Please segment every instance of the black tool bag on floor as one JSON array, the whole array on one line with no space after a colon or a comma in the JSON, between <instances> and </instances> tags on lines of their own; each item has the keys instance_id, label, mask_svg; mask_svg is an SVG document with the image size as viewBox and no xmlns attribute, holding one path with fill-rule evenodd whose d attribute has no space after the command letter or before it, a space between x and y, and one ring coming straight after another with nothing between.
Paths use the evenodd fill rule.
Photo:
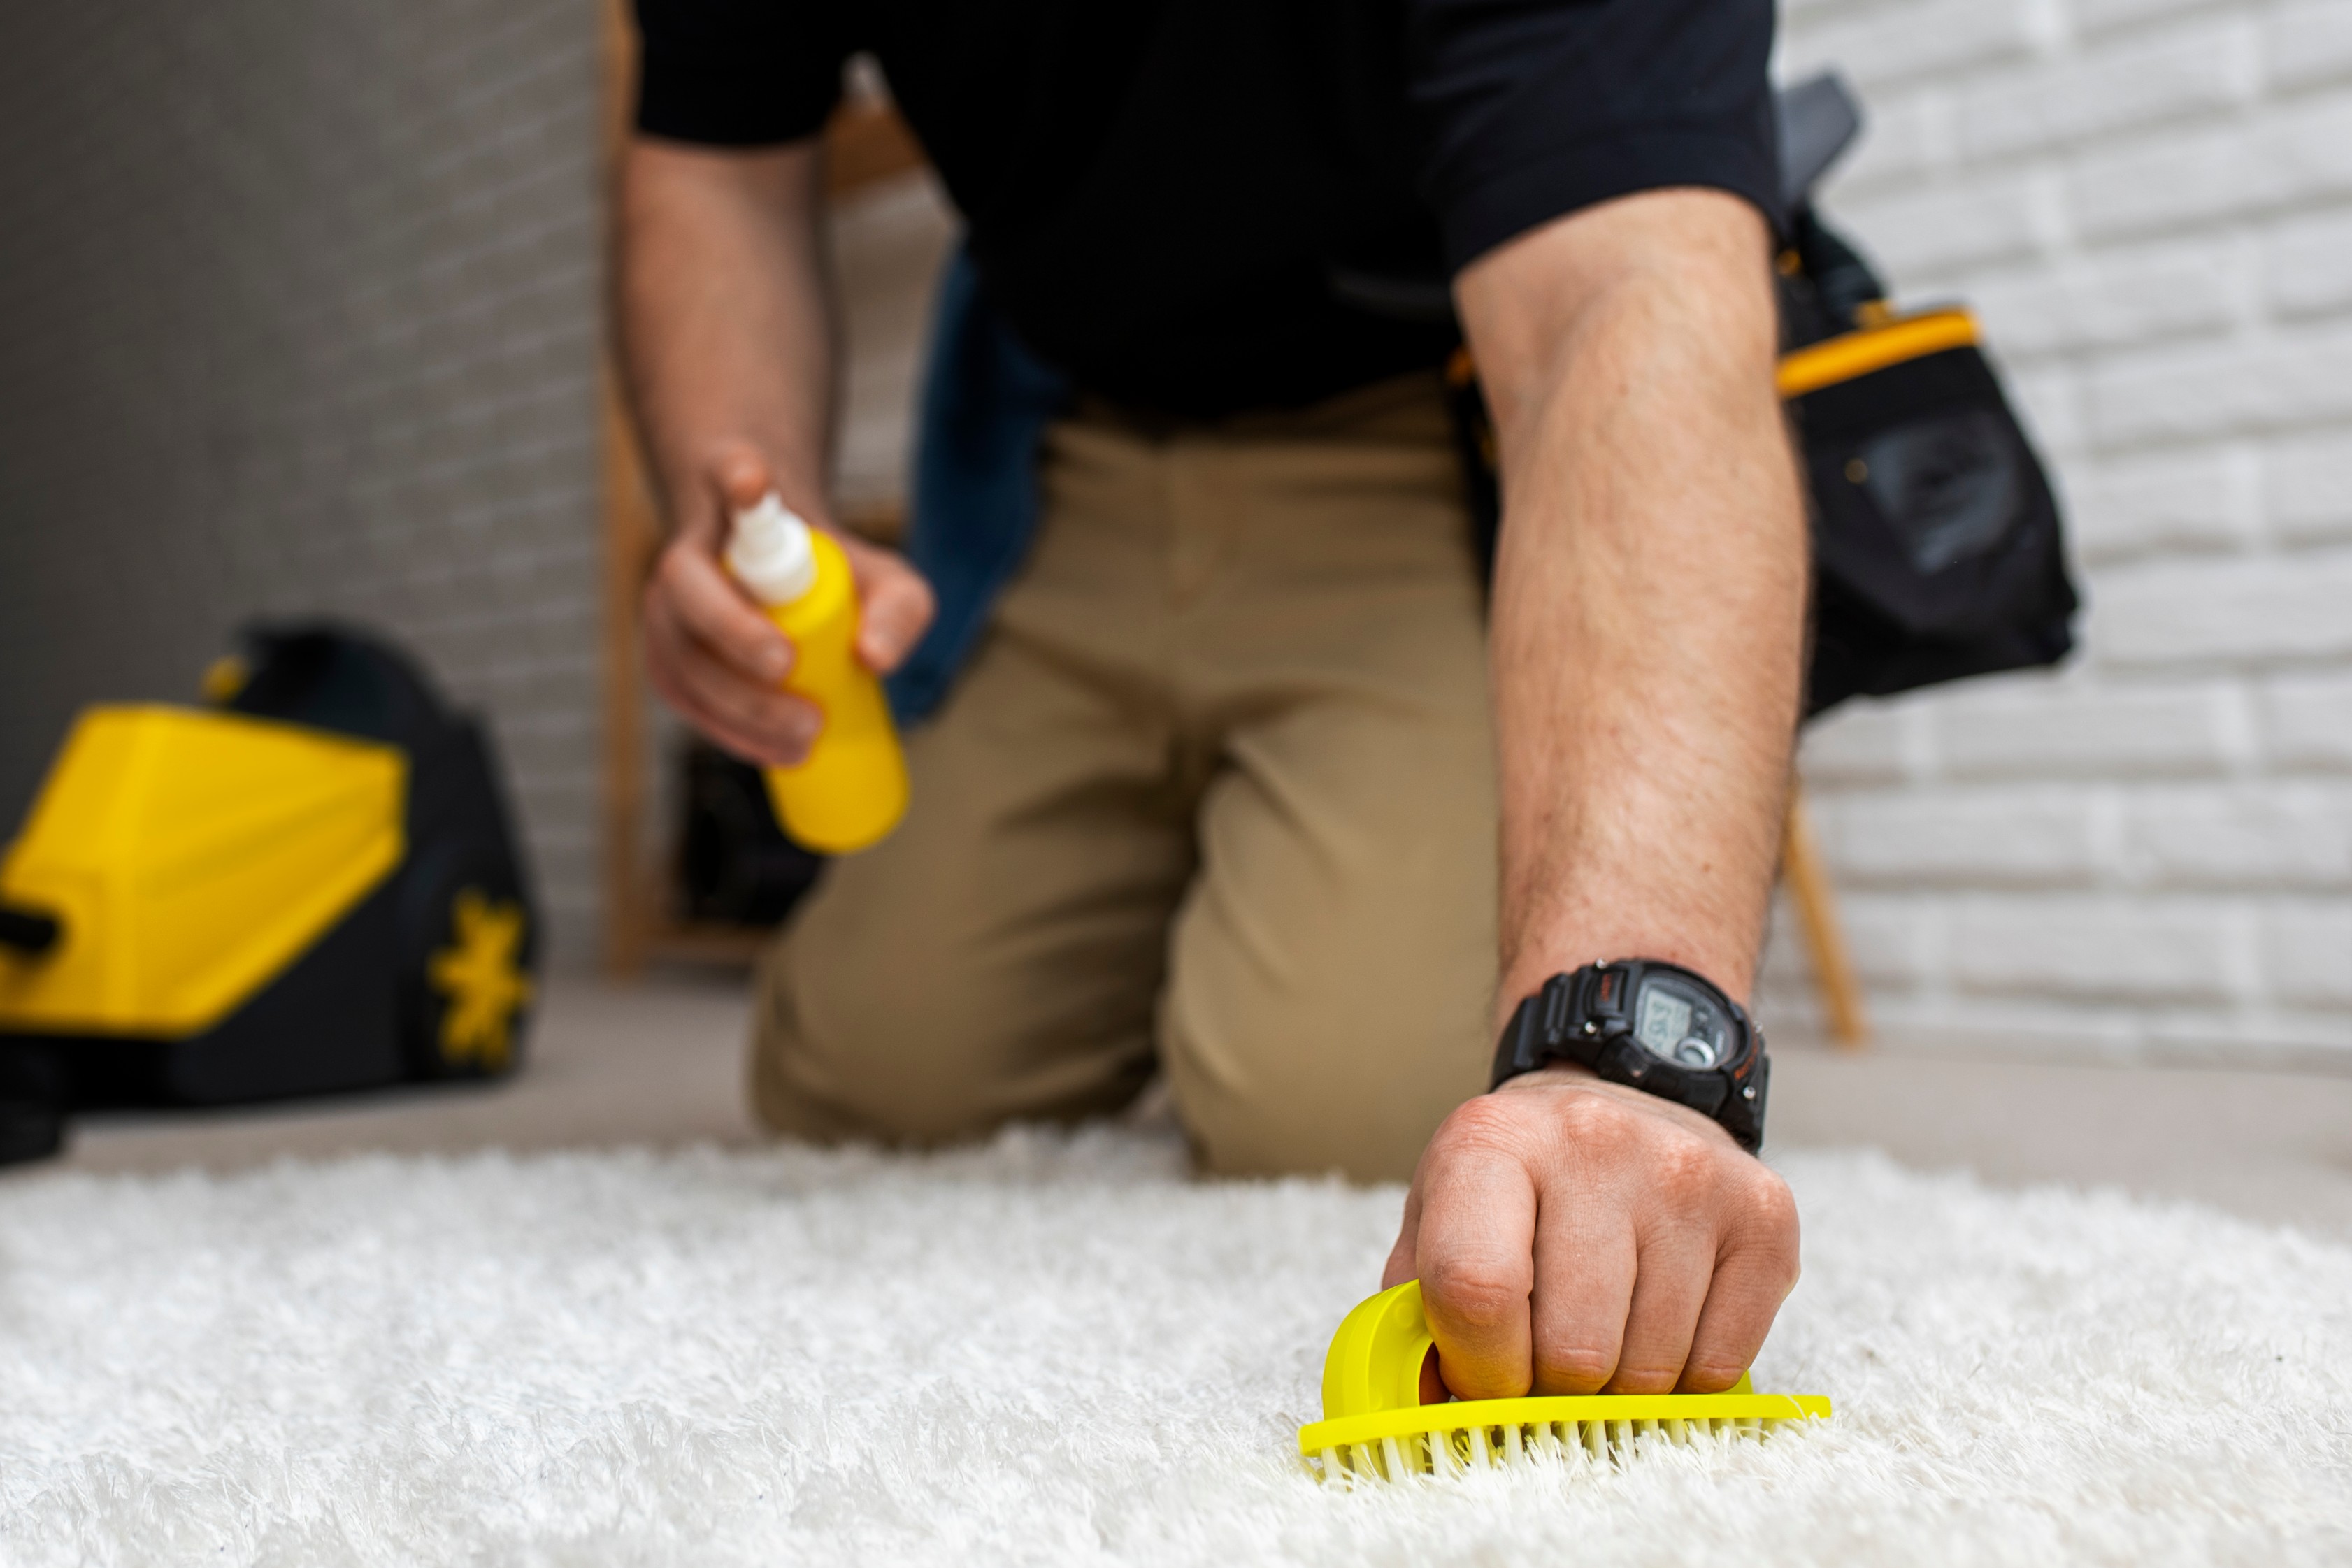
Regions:
<instances>
[{"instance_id":1,"label":"black tool bag on floor","mask_svg":"<svg viewBox=\"0 0 2352 1568\"><path fill-rule=\"evenodd\" d=\"M55 1152L70 1111L104 1107L228 1105L438 1080L503 1078L521 1061L540 950L537 907L489 735L472 716L446 706L417 664L380 638L329 622L249 626L240 658L223 660L207 679L211 709L100 704L79 719L16 847L0 862L0 1165Z\"/></svg>"}]
</instances>

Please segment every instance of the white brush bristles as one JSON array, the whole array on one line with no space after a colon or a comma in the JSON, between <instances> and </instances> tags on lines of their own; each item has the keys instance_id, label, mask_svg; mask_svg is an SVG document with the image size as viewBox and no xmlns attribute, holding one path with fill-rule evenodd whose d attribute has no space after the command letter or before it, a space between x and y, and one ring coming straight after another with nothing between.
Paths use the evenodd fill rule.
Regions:
<instances>
[{"instance_id":1,"label":"white brush bristles","mask_svg":"<svg viewBox=\"0 0 2352 1568\"><path fill-rule=\"evenodd\" d=\"M1437 1427L1428 1431L1325 1448L1304 1461L1309 1471L1326 1481L1397 1480L1439 1474L1460 1475L1471 1469L1506 1469L1532 1464L1574 1469L1597 1461L1623 1464L1659 1446L1691 1447L1703 1442L1764 1437L1782 1423L1774 1419L1570 1420L1559 1422Z\"/></svg>"}]
</instances>

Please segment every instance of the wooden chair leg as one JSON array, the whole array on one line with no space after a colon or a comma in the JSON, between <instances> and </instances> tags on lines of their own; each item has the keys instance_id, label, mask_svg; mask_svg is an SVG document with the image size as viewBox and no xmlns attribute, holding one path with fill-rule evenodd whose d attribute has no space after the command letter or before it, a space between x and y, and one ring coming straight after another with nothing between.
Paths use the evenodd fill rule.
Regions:
<instances>
[{"instance_id":1,"label":"wooden chair leg","mask_svg":"<svg viewBox=\"0 0 2352 1568\"><path fill-rule=\"evenodd\" d=\"M616 373L608 361L603 376L604 535L602 819L604 969L614 977L635 976L645 963L654 914L653 891L647 885L643 824L649 792L645 755L644 688L638 643L637 604L656 531L633 428L618 392Z\"/></svg>"},{"instance_id":2,"label":"wooden chair leg","mask_svg":"<svg viewBox=\"0 0 2352 1568\"><path fill-rule=\"evenodd\" d=\"M1869 1033L1861 991L1837 911L1835 894L1806 813L1801 788L1792 787L1789 799L1781 870L1799 915L1831 1037L1842 1047L1858 1051L1868 1044Z\"/></svg>"}]
</instances>

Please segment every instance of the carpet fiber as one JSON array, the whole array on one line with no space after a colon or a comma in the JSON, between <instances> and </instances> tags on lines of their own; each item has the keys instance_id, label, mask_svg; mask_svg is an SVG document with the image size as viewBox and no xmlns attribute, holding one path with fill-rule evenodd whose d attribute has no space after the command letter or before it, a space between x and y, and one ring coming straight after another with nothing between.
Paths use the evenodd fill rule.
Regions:
<instances>
[{"instance_id":1,"label":"carpet fiber","mask_svg":"<svg viewBox=\"0 0 2352 1568\"><path fill-rule=\"evenodd\" d=\"M1148 1563L2320 1562L2352 1555L2352 1251L2194 1210L2055 1190L2002 1194L1859 1155L1790 1155L1782 1162L1804 1206L1807 1272L1757 1371L1759 1386L1834 1396L1835 1423L1766 1443L1652 1453L1599 1475L1538 1469L1350 1494L1320 1489L1289 1461L1295 1426L1315 1416L1321 1352L1340 1314L1376 1285L1399 1195L1323 1184L1195 1185L1165 1138L1104 1130L1012 1135L985 1149L916 1161L858 1153L364 1159L220 1177L32 1176L0 1186L0 1562L47 1563Z\"/></svg>"}]
</instances>

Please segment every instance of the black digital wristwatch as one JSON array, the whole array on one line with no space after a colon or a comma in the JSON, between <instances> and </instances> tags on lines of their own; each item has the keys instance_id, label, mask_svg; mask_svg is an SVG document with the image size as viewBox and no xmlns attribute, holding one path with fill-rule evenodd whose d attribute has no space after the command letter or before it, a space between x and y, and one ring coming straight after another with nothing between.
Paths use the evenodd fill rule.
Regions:
<instances>
[{"instance_id":1,"label":"black digital wristwatch","mask_svg":"<svg viewBox=\"0 0 2352 1568\"><path fill-rule=\"evenodd\" d=\"M1763 1038L1742 1009L1708 981L1690 970L1663 961L1636 959L1589 965L1570 974L1556 975L1517 1006L1498 1043L1490 1089L1557 1060L1585 1065L1606 1082L1628 1085L1690 1107L1715 1120L1751 1154L1760 1148L1769 1068Z\"/></svg>"}]
</instances>

